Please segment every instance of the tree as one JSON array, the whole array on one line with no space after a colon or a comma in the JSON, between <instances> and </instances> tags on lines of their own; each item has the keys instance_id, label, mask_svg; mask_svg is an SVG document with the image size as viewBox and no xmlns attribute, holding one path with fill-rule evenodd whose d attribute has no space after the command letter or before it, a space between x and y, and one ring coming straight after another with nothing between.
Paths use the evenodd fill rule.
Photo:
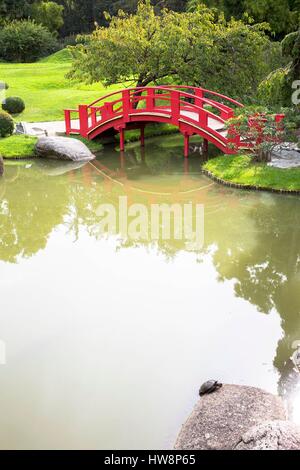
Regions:
<instances>
[{"instance_id":1,"label":"tree","mask_svg":"<svg viewBox=\"0 0 300 470\"><path fill-rule=\"evenodd\" d=\"M274 69L274 64L280 64L280 51L277 46L269 40L265 33L263 25L247 25L243 21L231 19L228 23L221 14L219 18L213 17L205 41L201 35L195 42L194 48L195 60L192 68L187 68L179 75L182 82L205 87L217 90L229 96L234 97L246 103L255 101L256 97L258 84ZM198 10L195 21L201 24L202 12Z\"/></svg>"},{"instance_id":2,"label":"tree","mask_svg":"<svg viewBox=\"0 0 300 470\"><path fill-rule=\"evenodd\" d=\"M106 85L131 81L143 87L151 83L178 82L194 85L200 85L224 92L234 97L255 93L257 85L271 70L267 63L272 51L272 45L260 27L255 27L233 20L227 23L222 15L216 18L215 12L203 6L194 13L179 13L164 10L157 16L149 1L141 1L138 6L137 15L132 15L121 12L115 17L111 18L108 28L99 27L91 34L80 38L80 44L71 49L75 61L69 77L90 82L102 81Z\"/></svg>"},{"instance_id":3,"label":"tree","mask_svg":"<svg viewBox=\"0 0 300 470\"><path fill-rule=\"evenodd\" d=\"M232 16L237 19L240 19L247 15L253 18L256 23L266 22L269 23L272 31L277 37L281 38L286 34L296 29L299 22L300 3L299 0L221 0L189 0L187 7L188 11L195 11L201 4L205 3L208 7L217 9L225 14L226 19L230 19Z\"/></svg>"},{"instance_id":4,"label":"tree","mask_svg":"<svg viewBox=\"0 0 300 470\"><path fill-rule=\"evenodd\" d=\"M60 5L64 6L64 26L62 30L62 35L71 35L79 33L84 33L91 32L95 27L95 22L103 27L108 25L104 12L108 12L112 16L116 15L120 9L128 13L135 13L137 9L138 0L84 0L56 0ZM162 9L167 8L176 11L185 11L187 0L150 0L156 12L160 12Z\"/></svg>"},{"instance_id":5,"label":"tree","mask_svg":"<svg viewBox=\"0 0 300 470\"><path fill-rule=\"evenodd\" d=\"M299 31L294 32L287 35L282 42L282 52L285 59L287 61L285 67L278 68L263 80L259 86L259 98L265 105L274 107L279 106L285 106L290 108L294 105L294 110L298 112L297 105L292 102L292 96L294 89L293 84L299 80L300 76L300 28Z\"/></svg>"},{"instance_id":6,"label":"tree","mask_svg":"<svg viewBox=\"0 0 300 470\"><path fill-rule=\"evenodd\" d=\"M33 4L35 0L0 0L0 15L3 19L7 19L9 20L27 18L29 15L30 9L30 5Z\"/></svg>"},{"instance_id":7,"label":"tree","mask_svg":"<svg viewBox=\"0 0 300 470\"><path fill-rule=\"evenodd\" d=\"M71 49L75 60L71 74L72 77L79 77L91 82L101 80L107 85L123 82L130 80L137 83L137 86L145 86L152 82L156 82L170 76L177 74L178 66L191 61L186 46L192 39L192 33L188 34L188 27L191 23L189 17L171 12L164 11L161 16L155 14L154 10L149 1L139 3L136 15L131 15L120 12L116 17L112 17L108 28L99 27L90 35L79 39L85 43ZM187 34L185 39L180 31L182 27Z\"/></svg>"},{"instance_id":8,"label":"tree","mask_svg":"<svg viewBox=\"0 0 300 470\"><path fill-rule=\"evenodd\" d=\"M290 8L290 4L289 0L245 0L244 5L245 11L253 17L255 21L260 22L265 21L269 23L273 32L282 36L296 29L299 22L299 10L295 9L294 11ZM296 5L294 1L294 8Z\"/></svg>"},{"instance_id":9,"label":"tree","mask_svg":"<svg viewBox=\"0 0 300 470\"><path fill-rule=\"evenodd\" d=\"M232 15L236 18L241 18L244 12L243 3L239 0L189 0L187 4L187 11L195 11L200 6L204 4L210 8L215 8L224 13L226 18L229 19Z\"/></svg>"},{"instance_id":10,"label":"tree","mask_svg":"<svg viewBox=\"0 0 300 470\"><path fill-rule=\"evenodd\" d=\"M63 26L64 22L63 17L63 13L64 7L52 1L40 1L35 3L31 6L30 13L31 17L38 23L43 25L52 32L56 32Z\"/></svg>"}]
</instances>

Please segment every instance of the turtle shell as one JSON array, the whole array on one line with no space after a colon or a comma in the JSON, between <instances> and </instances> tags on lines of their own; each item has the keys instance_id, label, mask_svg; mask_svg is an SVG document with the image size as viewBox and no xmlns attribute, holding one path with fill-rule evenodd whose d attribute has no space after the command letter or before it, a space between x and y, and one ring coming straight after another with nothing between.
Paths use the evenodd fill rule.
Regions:
<instances>
[{"instance_id":1,"label":"turtle shell","mask_svg":"<svg viewBox=\"0 0 300 470\"><path fill-rule=\"evenodd\" d=\"M200 396L214 392L216 390L222 386L222 385L217 382L218 381L211 380L206 382L201 386L199 393Z\"/></svg>"}]
</instances>

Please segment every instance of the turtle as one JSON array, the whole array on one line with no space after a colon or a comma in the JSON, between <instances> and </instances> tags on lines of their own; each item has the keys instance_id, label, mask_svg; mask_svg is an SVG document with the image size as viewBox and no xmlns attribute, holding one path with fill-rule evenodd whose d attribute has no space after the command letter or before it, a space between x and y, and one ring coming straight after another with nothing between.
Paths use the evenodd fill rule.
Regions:
<instances>
[{"instance_id":1,"label":"turtle","mask_svg":"<svg viewBox=\"0 0 300 470\"><path fill-rule=\"evenodd\" d=\"M199 395L202 396L208 394L210 394L221 388L223 384L218 382L218 381L213 380L209 380L202 385L199 391Z\"/></svg>"}]
</instances>

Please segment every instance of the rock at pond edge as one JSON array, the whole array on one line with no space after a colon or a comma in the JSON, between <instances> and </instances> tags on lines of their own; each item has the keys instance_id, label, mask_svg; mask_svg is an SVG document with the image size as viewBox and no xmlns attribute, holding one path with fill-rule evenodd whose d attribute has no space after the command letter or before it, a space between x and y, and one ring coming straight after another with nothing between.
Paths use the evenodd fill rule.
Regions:
<instances>
[{"instance_id":1,"label":"rock at pond edge","mask_svg":"<svg viewBox=\"0 0 300 470\"><path fill-rule=\"evenodd\" d=\"M36 145L36 153L39 157L52 159L56 160L78 162L85 162L90 161L96 158L94 154L90 151L84 143L79 140L71 138L63 137L40 137Z\"/></svg>"},{"instance_id":2,"label":"rock at pond edge","mask_svg":"<svg viewBox=\"0 0 300 470\"><path fill-rule=\"evenodd\" d=\"M300 429L294 423L287 421L268 421L253 427L246 432L242 437L242 441L236 446L235 450L300 450Z\"/></svg>"},{"instance_id":3,"label":"rock at pond edge","mask_svg":"<svg viewBox=\"0 0 300 470\"><path fill-rule=\"evenodd\" d=\"M201 398L196 405L191 415L183 426L175 445L175 450L233 450L242 440L242 436L251 428L265 421L282 420L286 420L286 411L282 400L278 397L257 388L234 385L223 385L223 387L210 395L206 395Z\"/></svg>"}]
</instances>

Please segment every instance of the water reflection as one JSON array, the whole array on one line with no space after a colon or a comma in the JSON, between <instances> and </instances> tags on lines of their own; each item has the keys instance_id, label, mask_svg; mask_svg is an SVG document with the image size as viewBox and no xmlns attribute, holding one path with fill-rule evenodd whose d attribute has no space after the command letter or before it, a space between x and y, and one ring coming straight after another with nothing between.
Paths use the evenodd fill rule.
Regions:
<instances>
[{"instance_id":1,"label":"water reflection","mask_svg":"<svg viewBox=\"0 0 300 470\"><path fill-rule=\"evenodd\" d=\"M152 250L143 256L163 255L165 260L178 259L186 252L186 240L159 240L154 244L150 242L116 238L100 232L97 210L100 203L117 204L119 196L126 195L131 202L149 205L155 203L182 203L193 202L205 205L205 244L202 250L197 250L192 258L187 258L190 272L197 276L194 266L206 266L211 259L214 272L207 266L207 276L211 280L217 275L219 285L223 285L227 296L234 289L235 297L246 301L243 308L247 310L246 303L265 315L280 315L282 336L274 353L274 365L278 372L278 392L288 400L290 407L294 407L294 418L300 421L299 407L299 373L295 371L291 359L293 342L300 339L300 227L299 198L259 193L241 192L219 186L200 175L201 157L196 154L183 162L181 155L181 144L175 136L148 142L145 150L141 150L137 144L131 144L120 157L112 148L104 151L95 162L83 165L49 163L37 161L7 165L5 177L0 182L0 261L18 265L24 259L29 259L46 248L49 240L63 229L65 235L80 243L83 231L97 243L92 250L113 239L115 250L127 250L133 258L133 249L144 247ZM255 337L251 337L248 350L239 351L248 363L255 354ZM226 329L226 343L238 343L237 332L231 332ZM265 332L266 345L274 336L274 331ZM199 283L205 283L205 274L199 274ZM239 374L232 373L231 377L238 382ZM201 322L205 331L206 318ZM242 371L239 376L247 378ZM253 310L253 325L256 322Z\"/></svg>"}]
</instances>

